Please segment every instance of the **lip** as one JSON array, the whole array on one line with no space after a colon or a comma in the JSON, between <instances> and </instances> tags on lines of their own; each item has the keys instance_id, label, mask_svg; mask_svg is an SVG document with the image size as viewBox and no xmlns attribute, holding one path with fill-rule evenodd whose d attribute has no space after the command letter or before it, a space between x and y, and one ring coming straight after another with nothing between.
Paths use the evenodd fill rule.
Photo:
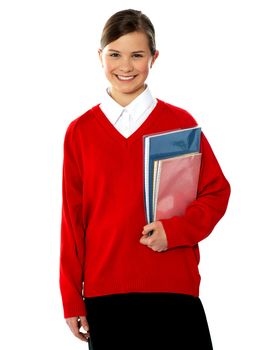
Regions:
<instances>
[{"instance_id":1,"label":"lip","mask_svg":"<svg viewBox=\"0 0 272 350\"><path fill-rule=\"evenodd\" d=\"M133 81L136 77L138 75L121 75L115 74L116 78L120 81L124 82L128 82Z\"/></svg>"}]
</instances>

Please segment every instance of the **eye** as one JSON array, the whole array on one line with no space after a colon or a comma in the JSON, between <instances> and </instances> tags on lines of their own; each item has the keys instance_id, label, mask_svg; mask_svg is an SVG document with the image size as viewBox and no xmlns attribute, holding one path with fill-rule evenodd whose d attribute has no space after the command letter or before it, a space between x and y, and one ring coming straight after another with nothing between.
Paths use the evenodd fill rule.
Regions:
<instances>
[{"instance_id":1,"label":"eye","mask_svg":"<svg viewBox=\"0 0 272 350\"><path fill-rule=\"evenodd\" d=\"M142 54L136 53L132 55L132 57L137 58L141 58L144 56Z\"/></svg>"},{"instance_id":2,"label":"eye","mask_svg":"<svg viewBox=\"0 0 272 350\"><path fill-rule=\"evenodd\" d=\"M116 58L120 56L119 53L110 53L110 55L108 56L115 58Z\"/></svg>"}]
</instances>

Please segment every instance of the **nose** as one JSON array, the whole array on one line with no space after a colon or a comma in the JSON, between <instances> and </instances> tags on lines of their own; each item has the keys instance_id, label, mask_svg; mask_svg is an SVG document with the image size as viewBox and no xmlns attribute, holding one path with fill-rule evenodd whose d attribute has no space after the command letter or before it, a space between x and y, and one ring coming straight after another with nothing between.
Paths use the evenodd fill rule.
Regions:
<instances>
[{"instance_id":1,"label":"nose","mask_svg":"<svg viewBox=\"0 0 272 350\"><path fill-rule=\"evenodd\" d=\"M124 58L121 63L119 68L120 70L121 71L127 73L133 71L133 63L132 65L131 59L128 58Z\"/></svg>"}]
</instances>

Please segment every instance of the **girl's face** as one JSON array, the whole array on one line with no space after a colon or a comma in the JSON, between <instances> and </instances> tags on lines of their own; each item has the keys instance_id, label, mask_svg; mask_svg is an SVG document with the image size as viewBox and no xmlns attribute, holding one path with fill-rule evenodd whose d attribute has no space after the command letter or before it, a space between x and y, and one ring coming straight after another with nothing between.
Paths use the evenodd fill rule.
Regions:
<instances>
[{"instance_id":1,"label":"girl's face","mask_svg":"<svg viewBox=\"0 0 272 350\"><path fill-rule=\"evenodd\" d=\"M149 70L158 56L157 50L154 56L152 56L149 48L147 36L141 32L133 32L123 36L107 45L103 50L99 49L99 55L106 77L111 85L111 95L115 101L124 106L128 104L140 94L145 88L145 82L149 73Z\"/></svg>"}]
</instances>

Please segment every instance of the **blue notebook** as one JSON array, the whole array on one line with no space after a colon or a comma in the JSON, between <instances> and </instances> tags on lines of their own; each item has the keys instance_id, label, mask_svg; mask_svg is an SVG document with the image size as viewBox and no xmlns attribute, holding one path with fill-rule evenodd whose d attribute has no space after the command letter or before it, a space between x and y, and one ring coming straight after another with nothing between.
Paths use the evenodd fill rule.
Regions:
<instances>
[{"instance_id":1,"label":"blue notebook","mask_svg":"<svg viewBox=\"0 0 272 350\"><path fill-rule=\"evenodd\" d=\"M200 151L201 127L194 127L192 128L175 130L144 136L144 190L145 202L146 218L148 223L153 222L153 184L154 162L156 160L164 159L176 156Z\"/></svg>"}]
</instances>

